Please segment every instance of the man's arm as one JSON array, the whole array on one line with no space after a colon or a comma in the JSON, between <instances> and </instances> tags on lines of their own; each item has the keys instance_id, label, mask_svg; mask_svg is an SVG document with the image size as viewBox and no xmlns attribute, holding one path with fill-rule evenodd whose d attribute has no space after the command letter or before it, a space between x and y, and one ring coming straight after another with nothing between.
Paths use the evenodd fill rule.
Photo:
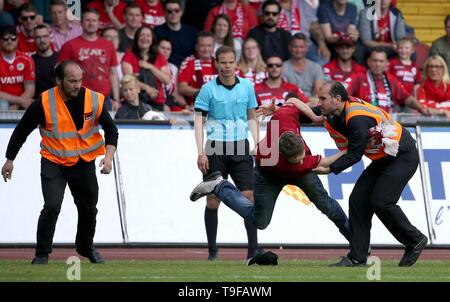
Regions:
<instances>
[{"instance_id":1,"label":"man's arm","mask_svg":"<svg viewBox=\"0 0 450 302\"><path fill-rule=\"evenodd\" d=\"M204 125L206 122L207 116L207 112L198 110L194 113L195 117L194 120L195 138L197 149L198 158L197 161L197 165L200 171L205 175L209 169L209 162L204 149Z\"/></svg>"},{"instance_id":2,"label":"man's arm","mask_svg":"<svg viewBox=\"0 0 450 302\"><path fill-rule=\"evenodd\" d=\"M185 82L179 82L178 85L178 91L181 95L191 97L193 97L200 89L192 87L189 83Z\"/></svg>"},{"instance_id":3,"label":"man's arm","mask_svg":"<svg viewBox=\"0 0 450 302\"><path fill-rule=\"evenodd\" d=\"M105 137L106 153L104 158L100 162L100 167L102 167L100 172L103 174L109 174L112 169L112 162L114 155L116 148L117 150L118 136L118 130L104 103L103 108L101 114L99 118L99 122L103 129L105 133Z\"/></svg>"},{"instance_id":4,"label":"man's arm","mask_svg":"<svg viewBox=\"0 0 450 302\"><path fill-rule=\"evenodd\" d=\"M248 109L247 113L248 117L248 123L250 132L253 138L255 149L259 141L260 133L259 122L257 118L256 111L255 109Z\"/></svg>"},{"instance_id":5,"label":"man's arm","mask_svg":"<svg viewBox=\"0 0 450 302\"><path fill-rule=\"evenodd\" d=\"M120 107L120 101L119 84L119 80L116 66L111 66L109 70L109 74L110 82L112 89L112 100L113 110L117 112L118 107Z\"/></svg>"},{"instance_id":6,"label":"man's arm","mask_svg":"<svg viewBox=\"0 0 450 302\"><path fill-rule=\"evenodd\" d=\"M323 123L324 120L322 116L319 116L314 113L312 109L308 105L301 101L296 98L290 98L285 102L287 103L291 103L295 105L300 111L301 113L307 117L314 123L319 124Z\"/></svg>"}]
</instances>

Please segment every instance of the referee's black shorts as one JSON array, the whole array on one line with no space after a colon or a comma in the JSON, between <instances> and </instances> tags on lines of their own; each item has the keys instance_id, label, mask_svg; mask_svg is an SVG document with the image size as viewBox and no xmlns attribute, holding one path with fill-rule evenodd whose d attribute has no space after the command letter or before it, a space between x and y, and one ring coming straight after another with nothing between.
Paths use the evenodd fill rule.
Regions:
<instances>
[{"instance_id":1,"label":"referee's black shorts","mask_svg":"<svg viewBox=\"0 0 450 302\"><path fill-rule=\"evenodd\" d=\"M250 155L250 149L248 140L244 140L233 142L227 142L213 141L207 140L205 149L209 163L209 169L207 173L203 175L203 179L215 171L220 171L224 179L228 179L228 175L230 176L237 188L241 191L253 191L254 183L254 163L253 156Z\"/></svg>"}]
</instances>

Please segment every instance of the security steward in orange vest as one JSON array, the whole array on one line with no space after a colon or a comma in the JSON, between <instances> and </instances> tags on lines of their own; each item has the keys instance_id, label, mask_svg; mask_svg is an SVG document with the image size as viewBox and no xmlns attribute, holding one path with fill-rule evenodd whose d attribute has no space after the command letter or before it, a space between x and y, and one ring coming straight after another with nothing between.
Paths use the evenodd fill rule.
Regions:
<instances>
[{"instance_id":1,"label":"security steward in orange vest","mask_svg":"<svg viewBox=\"0 0 450 302\"><path fill-rule=\"evenodd\" d=\"M98 185L95 170L95 158L101 155L105 155L100 164L102 174L110 174L112 167L112 159L117 146L118 130L106 108L103 95L81 86L82 82L82 71L78 64L72 61L65 61L58 65L55 71L55 79L57 86L42 93L40 97L29 107L16 127L10 139L6 153L7 160L2 168L2 174L5 182L11 178L13 170L13 161L30 133L38 126L42 137L41 146L41 178L44 201L44 207L40 214L37 229L37 243L35 256L31 264L47 264L49 255L52 251L53 238L56 224L63 200L65 188L68 183L78 211L78 224L75 244L77 252L82 256L86 257L93 263L103 263L104 259L93 245L96 223L98 192ZM98 127L100 123L105 133L105 143Z\"/></svg>"},{"instance_id":2,"label":"security steward in orange vest","mask_svg":"<svg viewBox=\"0 0 450 302\"><path fill-rule=\"evenodd\" d=\"M320 174L327 174L331 172L337 174L357 163L365 155L372 160L371 164L365 169L357 181L349 198L350 242L350 253L332 266L357 266L366 265L368 251L370 244L370 235L372 216L376 215L396 239L405 246L405 252L398 266L410 266L414 264L428 241L427 237L412 225L402 210L397 204L402 192L409 180L414 175L419 163L419 157L415 142L409 131L393 120L390 115L380 108L358 99L349 97L347 91L341 83L331 81L326 83L320 88L319 95L321 113L327 117L326 128L340 150L346 150L348 152L329 166L312 170Z\"/></svg>"}]
</instances>

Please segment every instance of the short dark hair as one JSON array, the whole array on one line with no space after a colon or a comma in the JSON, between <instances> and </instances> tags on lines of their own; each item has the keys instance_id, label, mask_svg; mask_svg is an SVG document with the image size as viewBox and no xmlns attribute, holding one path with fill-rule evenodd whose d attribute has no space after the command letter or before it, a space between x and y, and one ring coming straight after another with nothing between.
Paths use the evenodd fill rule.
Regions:
<instances>
[{"instance_id":1,"label":"short dark hair","mask_svg":"<svg viewBox=\"0 0 450 302\"><path fill-rule=\"evenodd\" d=\"M269 5L276 5L278 8L278 12L282 11L281 10L281 6L277 0L266 0L262 5L262 12L264 13L265 8Z\"/></svg>"},{"instance_id":2,"label":"short dark hair","mask_svg":"<svg viewBox=\"0 0 450 302\"><path fill-rule=\"evenodd\" d=\"M236 54L235 49L229 46L224 46L226 45L219 47L216 51L215 55L216 61L218 61L221 54L228 53L233 53L235 58L236 58Z\"/></svg>"},{"instance_id":3,"label":"short dark hair","mask_svg":"<svg viewBox=\"0 0 450 302\"><path fill-rule=\"evenodd\" d=\"M388 55L385 48L378 46L376 47L375 47L371 49L370 49L369 53L368 58L371 57L374 52L379 53L383 53L387 56L385 57L388 58Z\"/></svg>"},{"instance_id":4,"label":"short dark hair","mask_svg":"<svg viewBox=\"0 0 450 302\"><path fill-rule=\"evenodd\" d=\"M183 6L180 0L165 0L167 1L163 1L163 6L165 11L168 4L177 4L179 5L181 10L184 11Z\"/></svg>"},{"instance_id":5,"label":"short dark hair","mask_svg":"<svg viewBox=\"0 0 450 302\"><path fill-rule=\"evenodd\" d=\"M82 12L81 19L82 20L83 20L86 14L89 13L93 13L97 15L98 16L100 16L99 12L94 8L90 8L86 9L86 10Z\"/></svg>"},{"instance_id":6,"label":"short dark hair","mask_svg":"<svg viewBox=\"0 0 450 302\"><path fill-rule=\"evenodd\" d=\"M50 29L48 25L44 24L40 24L38 25L33 29L34 33L36 30L45 29L46 29L50 31Z\"/></svg>"},{"instance_id":7,"label":"short dark hair","mask_svg":"<svg viewBox=\"0 0 450 302\"><path fill-rule=\"evenodd\" d=\"M307 38L305 34L300 32L298 33L297 33L292 36L292 40L291 41L295 40L293 39L301 40L305 41L307 44Z\"/></svg>"},{"instance_id":8,"label":"short dark hair","mask_svg":"<svg viewBox=\"0 0 450 302\"><path fill-rule=\"evenodd\" d=\"M214 37L215 38L213 33L209 31L202 31L198 32L196 40L197 44L200 38L212 38L214 41Z\"/></svg>"},{"instance_id":9,"label":"short dark hair","mask_svg":"<svg viewBox=\"0 0 450 302\"><path fill-rule=\"evenodd\" d=\"M298 135L291 132L285 132L280 136L279 141L279 148L280 152L283 156L287 158L291 158L295 156L297 156L303 153L305 149L305 145L303 139Z\"/></svg>"},{"instance_id":10,"label":"short dark hair","mask_svg":"<svg viewBox=\"0 0 450 302\"><path fill-rule=\"evenodd\" d=\"M335 97L340 96L342 101L347 101L349 100L349 96L347 91L343 84L341 82L337 81L327 81L323 84L326 85L331 85L330 94L333 98L337 98Z\"/></svg>"},{"instance_id":11,"label":"short dark hair","mask_svg":"<svg viewBox=\"0 0 450 302\"><path fill-rule=\"evenodd\" d=\"M72 60L66 60L64 61L63 61L57 65L54 71L54 76L55 82L57 78L58 79L62 82L65 76L65 73L67 66L71 65L75 65L79 67L81 69L80 65L74 61Z\"/></svg>"},{"instance_id":12,"label":"short dark hair","mask_svg":"<svg viewBox=\"0 0 450 302\"><path fill-rule=\"evenodd\" d=\"M52 6L64 6L66 10L68 8L67 3L65 0L53 0L51 1L49 6L51 7Z\"/></svg>"},{"instance_id":13,"label":"short dark hair","mask_svg":"<svg viewBox=\"0 0 450 302\"><path fill-rule=\"evenodd\" d=\"M142 15L143 12L141 7L134 3L130 3L128 4L127 4L124 10L124 14L127 14L128 10L131 9L139 9Z\"/></svg>"},{"instance_id":14,"label":"short dark hair","mask_svg":"<svg viewBox=\"0 0 450 302\"><path fill-rule=\"evenodd\" d=\"M447 15L444 21L444 25L446 26L448 22L449 20L450 22L450 14L448 15Z\"/></svg>"}]
</instances>

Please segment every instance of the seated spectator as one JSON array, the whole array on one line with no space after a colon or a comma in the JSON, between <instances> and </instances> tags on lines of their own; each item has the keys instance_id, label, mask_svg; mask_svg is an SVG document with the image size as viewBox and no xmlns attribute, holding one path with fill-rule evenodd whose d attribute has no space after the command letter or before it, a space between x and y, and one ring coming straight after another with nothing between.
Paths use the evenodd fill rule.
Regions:
<instances>
[{"instance_id":1,"label":"seated spectator","mask_svg":"<svg viewBox=\"0 0 450 302\"><path fill-rule=\"evenodd\" d=\"M161 84L169 84L170 82L169 68L166 60L163 55L159 54L156 49L156 41L154 37L152 29L148 26L144 25L136 31L134 42L131 49L126 52L122 60L122 70L124 75L129 74L134 74L138 76L141 93L141 97L143 101L151 105L154 109L159 111L168 110L165 106L164 92Z\"/></svg>"},{"instance_id":2,"label":"seated spectator","mask_svg":"<svg viewBox=\"0 0 450 302\"><path fill-rule=\"evenodd\" d=\"M209 12L206 20L204 29L210 32L212 25L213 21L216 15L220 14L224 14L228 15L231 21L232 27L233 37L242 41L246 38L250 29L255 27L259 23L257 18L256 13L248 4L242 4L237 0L224 0L222 4L214 7Z\"/></svg>"},{"instance_id":3,"label":"seated spectator","mask_svg":"<svg viewBox=\"0 0 450 302\"><path fill-rule=\"evenodd\" d=\"M52 0L50 4L50 12L53 22L50 27L53 46L55 51L60 51L62 45L68 41L78 37L82 34L82 28L81 24L77 21L69 21L67 17L68 8L65 0Z\"/></svg>"},{"instance_id":4,"label":"seated spectator","mask_svg":"<svg viewBox=\"0 0 450 302\"><path fill-rule=\"evenodd\" d=\"M155 27L154 31L157 39L166 38L171 39L173 46L173 50L169 61L179 67L184 59L195 52L195 42L198 31L193 27L181 23L181 18L183 14L181 2L180 0L166 0L164 3L164 12L166 20L166 23Z\"/></svg>"},{"instance_id":5,"label":"seated spectator","mask_svg":"<svg viewBox=\"0 0 450 302\"><path fill-rule=\"evenodd\" d=\"M242 49L242 41L238 39L233 38L232 25L228 15L224 14L219 14L215 16L212 24L211 31L214 35L215 42L214 45L214 55L218 48L225 45L230 47L234 49L236 54L236 60L240 60Z\"/></svg>"},{"instance_id":6,"label":"seated spectator","mask_svg":"<svg viewBox=\"0 0 450 302\"><path fill-rule=\"evenodd\" d=\"M307 97L316 96L318 92L319 87L321 87L323 83L323 73L320 65L306 58L306 54L308 51L308 45L306 36L302 33L296 33L293 37L289 45L289 50L291 55L290 59L284 62L284 74L285 78L288 82L293 83L302 89L302 90Z\"/></svg>"},{"instance_id":7,"label":"seated spectator","mask_svg":"<svg viewBox=\"0 0 450 302\"><path fill-rule=\"evenodd\" d=\"M430 56L433 55L438 55L442 57L446 61L446 65L450 67L450 15L447 15L444 22L446 34L443 36L434 41L433 42L430 51Z\"/></svg>"},{"instance_id":8,"label":"seated spectator","mask_svg":"<svg viewBox=\"0 0 450 302\"><path fill-rule=\"evenodd\" d=\"M288 31L293 35L300 32L305 35L308 46L308 52L306 56L308 59L321 65L321 66L330 61L331 54L328 48L327 49L325 38L319 24L317 16L318 1L302 0L278 0L282 8L277 26Z\"/></svg>"},{"instance_id":9,"label":"seated spectator","mask_svg":"<svg viewBox=\"0 0 450 302\"><path fill-rule=\"evenodd\" d=\"M396 77L391 74L386 72L388 67L387 55L384 48L373 48L367 60L367 64L369 68L366 74L358 74L353 76L347 88L349 95L354 96L381 108L388 113L392 113L402 111L404 106L406 106L425 114L429 114L429 110L417 102L416 98L406 91L402 84L398 81Z\"/></svg>"},{"instance_id":10,"label":"seated spectator","mask_svg":"<svg viewBox=\"0 0 450 302\"><path fill-rule=\"evenodd\" d=\"M450 79L447 66L443 58L438 55L432 55L424 62L424 73L425 81L422 86L418 90L418 99L420 103L431 109L433 114L443 115L445 114L450 120Z\"/></svg>"},{"instance_id":11,"label":"seated spectator","mask_svg":"<svg viewBox=\"0 0 450 302\"><path fill-rule=\"evenodd\" d=\"M50 30L48 26L42 24L35 27L33 36L36 45L37 51L32 57L35 65L36 76L35 85L35 93L34 98L37 99L41 93L55 86L54 77L53 72L57 61L58 53L54 51L51 46Z\"/></svg>"},{"instance_id":12,"label":"seated spectator","mask_svg":"<svg viewBox=\"0 0 450 302\"><path fill-rule=\"evenodd\" d=\"M398 56L390 60L389 65L389 72L396 77L399 81L404 87L409 94L416 95L416 90L419 86L422 81L422 78L419 66L414 62L411 58L414 52L414 43L412 39L405 37L398 42L397 52Z\"/></svg>"},{"instance_id":13,"label":"seated spectator","mask_svg":"<svg viewBox=\"0 0 450 302\"><path fill-rule=\"evenodd\" d=\"M153 28L162 24L166 23L162 1L158 0L136 0L136 5L140 7L143 14L143 24L147 25Z\"/></svg>"},{"instance_id":14,"label":"seated spectator","mask_svg":"<svg viewBox=\"0 0 450 302\"><path fill-rule=\"evenodd\" d=\"M100 21L99 28L102 29L110 27L114 27L119 30L124 27L124 20L123 18L124 14L124 10L126 6L125 2L117 0L94 0L87 4L86 9L96 9L100 16Z\"/></svg>"},{"instance_id":15,"label":"seated spectator","mask_svg":"<svg viewBox=\"0 0 450 302\"><path fill-rule=\"evenodd\" d=\"M257 41L260 47L263 59L265 60L270 56L276 55L281 57L284 61L290 58L290 54L288 48L289 43L291 39L291 34L287 31L277 27L279 17L281 10L280 4L275 0L268 0L263 3L262 8L262 23L258 26L250 30L249 36Z\"/></svg>"},{"instance_id":16,"label":"seated spectator","mask_svg":"<svg viewBox=\"0 0 450 302\"><path fill-rule=\"evenodd\" d=\"M171 111L182 111L186 104L184 97L179 94L177 85L178 73L178 67L172 63L168 63L170 75L170 83L162 85L164 92L166 101L166 105L169 106ZM167 38L163 38L158 41L157 49L159 53L163 55L167 61L171 54L173 48L171 40Z\"/></svg>"},{"instance_id":17,"label":"seated spectator","mask_svg":"<svg viewBox=\"0 0 450 302\"><path fill-rule=\"evenodd\" d=\"M114 46L115 52L116 50L117 61L119 64L117 67L117 70L119 81L123 78L122 69L120 63L125 53L118 50L119 44L119 32L116 28L112 27L110 27L102 30L102 36L103 38L112 42Z\"/></svg>"},{"instance_id":18,"label":"seated spectator","mask_svg":"<svg viewBox=\"0 0 450 302\"><path fill-rule=\"evenodd\" d=\"M128 4L125 8L124 13L125 13L124 17L125 25L122 29L119 30L119 51L124 52L132 46L133 42L135 33L142 25L143 16L141 7L140 7L135 4Z\"/></svg>"},{"instance_id":19,"label":"seated spectator","mask_svg":"<svg viewBox=\"0 0 450 302\"><path fill-rule=\"evenodd\" d=\"M20 7L19 12L19 20L21 24L19 28L17 36L18 40L18 45L17 50L30 56L30 57L37 51L33 36L34 32L34 28L38 25L37 18L38 14L36 8L30 4L25 4Z\"/></svg>"},{"instance_id":20,"label":"seated spectator","mask_svg":"<svg viewBox=\"0 0 450 302\"><path fill-rule=\"evenodd\" d=\"M238 62L239 76L249 79L254 85L260 83L267 77L266 72L266 67L263 59L261 55L260 49L258 43L253 38L249 38L244 41L243 46L243 52L241 57Z\"/></svg>"},{"instance_id":21,"label":"seated spectator","mask_svg":"<svg viewBox=\"0 0 450 302\"><path fill-rule=\"evenodd\" d=\"M368 48L380 47L384 48L389 58L391 58L396 55L395 51L397 47L397 42L401 39L406 36L406 28L403 16L400 10L391 5L392 0L380 0L380 15L378 16L377 12L378 10L368 7L360 12L359 23L358 27L363 44ZM372 11L374 14L370 15Z\"/></svg>"},{"instance_id":22,"label":"seated spectator","mask_svg":"<svg viewBox=\"0 0 450 302\"><path fill-rule=\"evenodd\" d=\"M357 42L359 38L359 32L357 29L357 8L352 4L347 3L347 0L332 0L328 2L322 2L318 11L318 19L328 45L330 49L333 49L340 36L347 34L355 42Z\"/></svg>"},{"instance_id":23,"label":"seated spectator","mask_svg":"<svg viewBox=\"0 0 450 302\"><path fill-rule=\"evenodd\" d=\"M35 89L35 80L34 63L31 57L17 51L17 33L15 27L4 27L0 29L0 110L5 110L26 109L31 104Z\"/></svg>"},{"instance_id":24,"label":"seated spectator","mask_svg":"<svg viewBox=\"0 0 450 302\"><path fill-rule=\"evenodd\" d=\"M323 66L323 70L325 79L330 80L338 81L342 83L347 88L353 74L365 73L366 68L356 63L357 62L351 59L355 51L355 47L356 43L350 36L346 35L341 35L335 45L336 51L336 58L331 61Z\"/></svg>"},{"instance_id":25,"label":"seated spectator","mask_svg":"<svg viewBox=\"0 0 450 302\"><path fill-rule=\"evenodd\" d=\"M262 106L271 105L272 101L275 100L275 105L281 105L285 103L286 97L289 93L295 93L298 99L302 100L303 102L308 103L308 99L299 88L295 85L291 83L287 82L283 79L283 61L281 57L277 56L270 56L266 61L267 75L269 76L263 82L255 85L255 92L258 104L258 106Z\"/></svg>"},{"instance_id":26,"label":"seated spectator","mask_svg":"<svg viewBox=\"0 0 450 302\"><path fill-rule=\"evenodd\" d=\"M194 101L194 96L198 94L203 85L216 77L218 73L216 68L215 61L213 56L214 38L213 34L210 32L202 31L197 35L196 50L196 55L186 58L181 65L178 77L178 91L185 98L188 108L192 108Z\"/></svg>"},{"instance_id":27,"label":"seated spectator","mask_svg":"<svg viewBox=\"0 0 450 302\"><path fill-rule=\"evenodd\" d=\"M142 119L146 112L152 110L152 107L148 104L142 101L139 96L140 89L138 80L134 74L127 74L122 78L121 83L121 88L124 101L121 106L116 113L114 117L116 119Z\"/></svg>"}]
</instances>

